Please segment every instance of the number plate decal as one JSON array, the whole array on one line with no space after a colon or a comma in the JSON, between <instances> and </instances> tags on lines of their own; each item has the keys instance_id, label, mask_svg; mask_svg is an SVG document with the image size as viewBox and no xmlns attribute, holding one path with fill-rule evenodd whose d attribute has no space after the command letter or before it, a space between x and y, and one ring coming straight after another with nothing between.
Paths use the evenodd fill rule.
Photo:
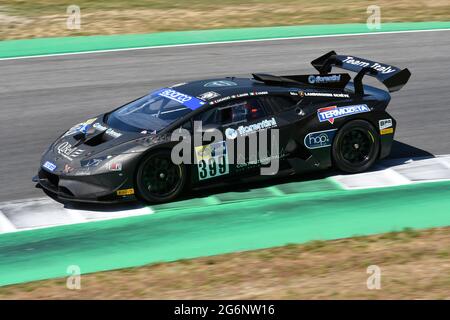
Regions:
<instances>
[{"instance_id":1,"label":"number plate decal","mask_svg":"<svg viewBox=\"0 0 450 320\"><path fill-rule=\"evenodd\" d=\"M226 141L219 141L208 145L195 147L195 153L197 161L198 170L198 174L199 180L203 180L212 178L224 175L229 173L229 166L228 159Z\"/></svg>"}]
</instances>

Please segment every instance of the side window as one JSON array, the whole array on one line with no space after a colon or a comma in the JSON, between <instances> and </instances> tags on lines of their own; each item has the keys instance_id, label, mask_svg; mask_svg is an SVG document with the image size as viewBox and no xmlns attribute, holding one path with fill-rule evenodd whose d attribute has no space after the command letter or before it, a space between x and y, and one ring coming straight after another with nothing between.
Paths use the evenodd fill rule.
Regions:
<instances>
[{"instance_id":1,"label":"side window","mask_svg":"<svg viewBox=\"0 0 450 320\"><path fill-rule=\"evenodd\" d=\"M276 112L281 112L289 109L296 105L297 101L294 101L292 98L284 96L268 96L270 97L266 97L267 101Z\"/></svg>"},{"instance_id":2,"label":"side window","mask_svg":"<svg viewBox=\"0 0 450 320\"><path fill-rule=\"evenodd\" d=\"M185 129L189 131L192 131L192 122L193 121L189 120L185 122L184 122L181 127L181 128Z\"/></svg>"},{"instance_id":3,"label":"side window","mask_svg":"<svg viewBox=\"0 0 450 320\"><path fill-rule=\"evenodd\" d=\"M202 126L204 126L212 124L216 124L220 121L219 120L218 118L219 114L217 109L211 109L196 115L193 119L195 121L200 121L202 122Z\"/></svg>"},{"instance_id":4,"label":"side window","mask_svg":"<svg viewBox=\"0 0 450 320\"><path fill-rule=\"evenodd\" d=\"M256 98L248 98L250 99L241 100L232 102L224 106L219 108L220 117L220 121L222 125L234 124L246 122L256 120L267 115L262 104L260 100Z\"/></svg>"}]
</instances>

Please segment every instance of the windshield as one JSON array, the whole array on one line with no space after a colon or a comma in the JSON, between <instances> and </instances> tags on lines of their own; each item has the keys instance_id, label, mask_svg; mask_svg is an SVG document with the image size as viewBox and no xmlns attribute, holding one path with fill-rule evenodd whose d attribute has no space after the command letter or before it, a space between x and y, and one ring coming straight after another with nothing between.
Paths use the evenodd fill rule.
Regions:
<instances>
[{"instance_id":1,"label":"windshield","mask_svg":"<svg viewBox=\"0 0 450 320\"><path fill-rule=\"evenodd\" d=\"M119 130L139 132L144 130L151 131L159 131L166 127L171 123L184 116L205 103L201 100L168 88L164 88L125 105L113 112L109 115L107 121L108 125Z\"/></svg>"}]
</instances>

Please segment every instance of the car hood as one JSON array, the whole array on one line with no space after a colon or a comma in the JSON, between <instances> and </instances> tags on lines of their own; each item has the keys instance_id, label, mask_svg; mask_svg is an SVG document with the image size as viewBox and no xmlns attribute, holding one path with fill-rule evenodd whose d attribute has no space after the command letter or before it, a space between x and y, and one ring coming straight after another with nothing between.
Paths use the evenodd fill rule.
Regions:
<instances>
[{"instance_id":1,"label":"car hood","mask_svg":"<svg viewBox=\"0 0 450 320\"><path fill-rule=\"evenodd\" d=\"M55 162L68 163L75 167L79 167L88 160L98 157L107 157L130 153L138 154L143 152L153 145L166 141L167 135L163 136L145 132L141 133L137 132L126 132L111 128L101 120L104 117L100 116L94 119L96 120L91 119L83 123L77 125L71 128L54 142L46 152L42 160L50 159Z\"/></svg>"}]
</instances>

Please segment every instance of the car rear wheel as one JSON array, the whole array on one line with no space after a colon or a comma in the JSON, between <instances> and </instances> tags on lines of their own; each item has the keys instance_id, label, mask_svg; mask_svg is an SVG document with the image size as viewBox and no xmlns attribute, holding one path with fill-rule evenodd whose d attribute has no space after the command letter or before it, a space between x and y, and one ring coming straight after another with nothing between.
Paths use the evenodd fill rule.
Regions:
<instances>
[{"instance_id":1,"label":"car rear wheel","mask_svg":"<svg viewBox=\"0 0 450 320\"><path fill-rule=\"evenodd\" d=\"M184 165L177 165L172 162L170 150L161 150L147 156L141 163L138 169L136 179L136 185L138 193L138 196L148 202L155 203L159 203L171 201L179 196L183 190L186 182L186 171Z\"/></svg>"},{"instance_id":2,"label":"car rear wheel","mask_svg":"<svg viewBox=\"0 0 450 320\"><path fill-rule=\"evenodd\" d=\"M378 157L380 145L379 142L379 136L376 130L369 122L362 120L353 120L344 125L338 132L333 142L332 153L334 164L340 170L350 173L356 173L365 171L371 167Z\"/></svg>"}]
</instances>

